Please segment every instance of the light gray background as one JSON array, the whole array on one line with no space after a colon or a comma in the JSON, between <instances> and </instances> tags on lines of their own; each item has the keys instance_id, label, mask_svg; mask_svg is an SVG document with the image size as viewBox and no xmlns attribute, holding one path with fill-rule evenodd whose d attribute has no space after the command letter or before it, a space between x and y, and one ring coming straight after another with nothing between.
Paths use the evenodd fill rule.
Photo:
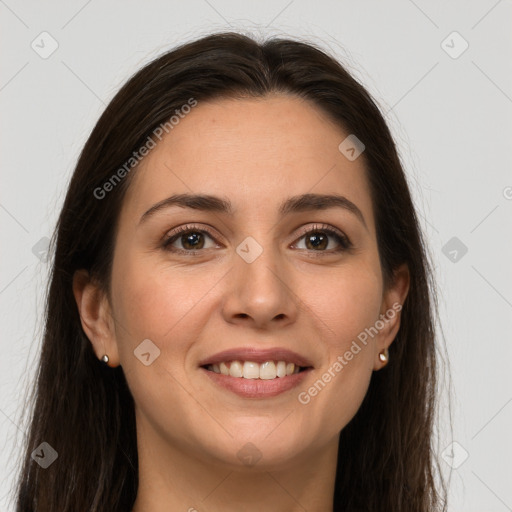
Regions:
<instances>
[{"instance_id":1,"label":"light gray background","mask_svg":"<svg viewBox=\"0 0 512 512\"><path fill-rule=\"evenodd\" d=\"M13 510L7 499L17 462L18 444L26 426L20 422L25 388L30 381L39 350L44 286L49 266L31 250L51 235L69 178L85 140L104 107L125 80L144 63L177 44L214 31L230 29L255 34L299 37L315 42L337 56L363 82L381 105L399 146L432 251L441 293L441 318L451 365L453 396L453 436L449 429L446 402L448 382L443 382L439 457L447 476L451 465L450 512L501 512L512 510L512 388L511 384L512 276L512 180L510 147L512 139L511 1L338 1L268 0L251 3L231 0L157 1L37 1L0 0L0 35L3 54L0 79L2 184L0 192L1 247L0 294L2 326L0 368L0 511ZM49 39L42 43L39 34L45 30L58 42L58 49L45 60L31 48L32 41L49 49ZM462 257L461 249L446 244L454 236L469 249ZM463 44L453 33L456 30L470 47L455 59ZM460 443L451 452L450 442Z\"/></svg>"}]
</instances>

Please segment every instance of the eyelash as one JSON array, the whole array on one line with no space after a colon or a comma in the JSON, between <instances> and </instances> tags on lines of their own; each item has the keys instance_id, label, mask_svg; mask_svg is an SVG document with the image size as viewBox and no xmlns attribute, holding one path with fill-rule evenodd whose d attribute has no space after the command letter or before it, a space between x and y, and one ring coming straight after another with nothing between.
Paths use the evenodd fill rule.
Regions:
<instances>
[{"instance_id":1,"label":"eyelash","mask_svg":"<svg viewBox=\"0 0 512 512\"><path fill-rule=\"evenodd\" d=\"M339 253L351 249L353 245L349 238L341 232L324 224L315 224L302 233L297 240L298 241L305 237L306 235L319 232L335 238L340 246L338 249L324 250L317 251L305 249L300 249L313 253L317 253L314 255ZM214 234L208 229L204 227L200 228L192 225L184 225L173 231L163 242L162 247L165 250L173 253L190 255L195 256L205 251L205 249L193 250L188 250L170 247L172 243L176 241L181 235L188 233L196 233L207 234L212 240L216 242Z\"/></svg>"}]
</instances>

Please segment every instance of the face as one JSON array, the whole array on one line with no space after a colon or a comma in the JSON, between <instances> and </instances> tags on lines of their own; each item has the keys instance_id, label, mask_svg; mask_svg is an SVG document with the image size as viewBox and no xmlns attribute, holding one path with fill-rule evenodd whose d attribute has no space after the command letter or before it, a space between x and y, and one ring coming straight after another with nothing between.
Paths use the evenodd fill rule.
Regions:
<instances>
[{"instance_id":1,"label":"face","mask_svg":"<svg viewBox=\"0 0 512 512\"><path fill-rule=\"evenodd\" d=\"M373 372L382 368L377 353L391 344L399 325L397 306L404 301L407 283L399 278L395 286L384 290L376 237L374 217L363 155L351 162L337 147L348 135L313 104L295 97L278 95L262 99L220 100L198 104L146 157L134 174L121 210L114 253L110 303L103 310L111 318L102 334L89 322L85 327L99 357L107 352L112 366L122 365L135 401L138 428L197 457L241 467L244 449L263 455L260 463L273 468L320 449L334 439L359 409ZM176 195L211 196L218 199L186 201L165 204L166 199ZM296 360L301 372L272 378L285 364ZM238 373L239 368L248 375L264 377L252 380L216 372ZM276 361L260 365L249 362ZM208 366L216 361L220 368Z\"/></svg>"}]
</instances>

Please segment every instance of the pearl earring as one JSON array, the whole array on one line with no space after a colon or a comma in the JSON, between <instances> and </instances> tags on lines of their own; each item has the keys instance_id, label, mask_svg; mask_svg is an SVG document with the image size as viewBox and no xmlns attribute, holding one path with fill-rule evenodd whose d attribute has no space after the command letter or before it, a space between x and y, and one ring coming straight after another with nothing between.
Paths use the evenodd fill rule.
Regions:
<instances>
[{"instance_id":1,"label":"pearl earring","mask_svg":"<svg viewBox=\"0 0 512 512\"><path fill-rule=\"evenodd\" d=\"M387 364L389 360L389 352L387 348L386 349L380 352L379 355L379 360L384 363Z\"/></svg>"},{"instance_id":2,"label":"pearl earring","mask_svg":"<svg viewBox=\"0 0 512 512\"><path fill-rule=\"evenodd\" d=\"M106 364L107 362L108 364L109 358L107 354L106 354L104 355L103 356L101 360Z\"/></svg>"}]
</instances>

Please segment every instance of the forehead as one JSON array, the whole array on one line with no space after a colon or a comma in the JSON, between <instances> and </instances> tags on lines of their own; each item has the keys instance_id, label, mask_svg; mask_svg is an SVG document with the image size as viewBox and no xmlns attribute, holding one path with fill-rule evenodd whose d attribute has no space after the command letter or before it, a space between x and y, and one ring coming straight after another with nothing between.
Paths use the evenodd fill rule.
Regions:
<instances>
[{"instance_id":1,"label":"forehead","mask_svg":"<svg viewBox=\"0 0 512 512\"><path fill-rule=\"evenodd\" d=\"M123 211L128 215L140 215L153 204L175 193L211 194L229 198L238 211L277 208L284 198L305 193L340 193L356 203L369 220L373 216L363 156L351 162L337 148L349 134L336 124L319 108L309 101L294 96L274 95L259 99L224 99L199 103L170 131L144 159L136 170L126 196Z\"/></svg>"}]
</instances>

